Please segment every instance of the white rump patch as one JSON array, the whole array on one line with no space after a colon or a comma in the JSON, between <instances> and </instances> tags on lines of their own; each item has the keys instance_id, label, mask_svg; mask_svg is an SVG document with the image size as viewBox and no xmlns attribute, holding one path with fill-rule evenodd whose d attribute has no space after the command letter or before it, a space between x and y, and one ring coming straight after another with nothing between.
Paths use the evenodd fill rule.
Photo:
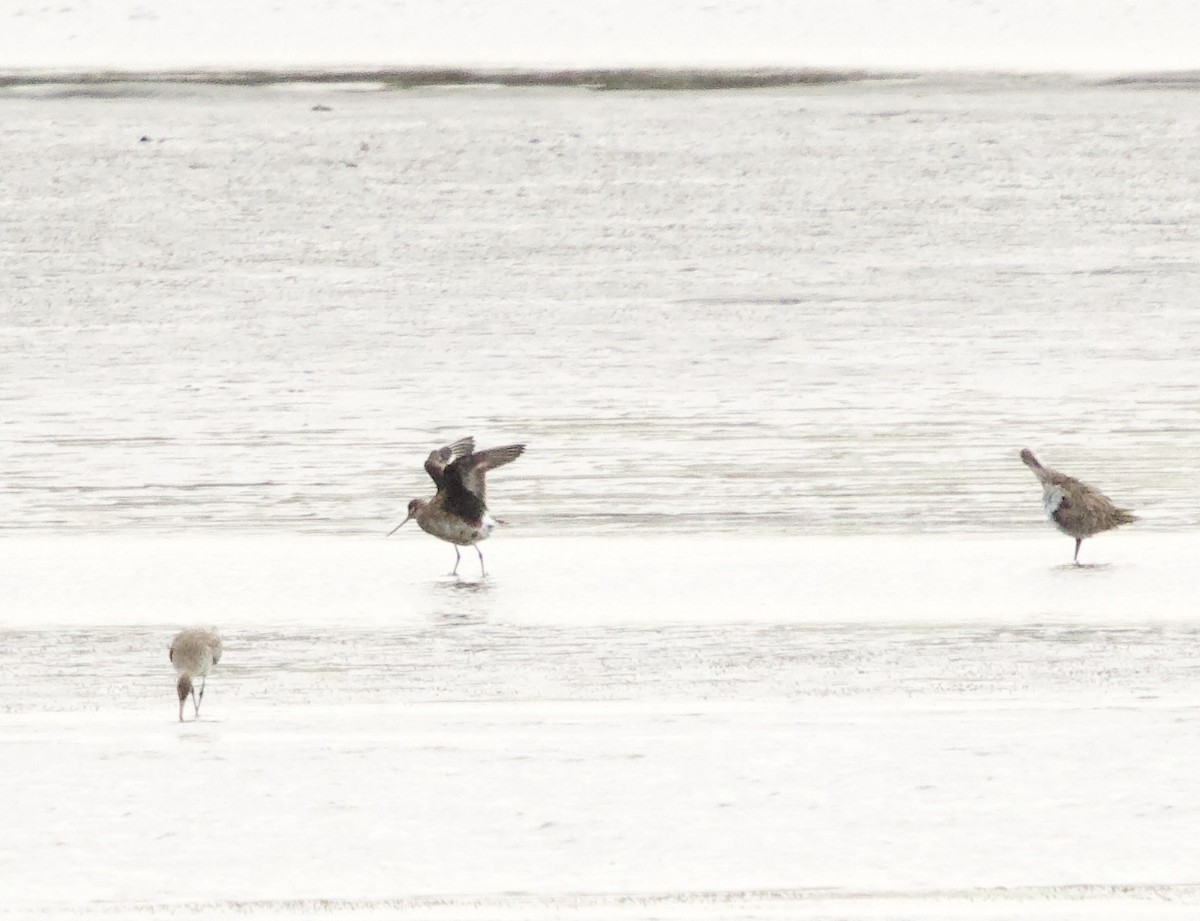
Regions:
<instances>
[{"instance_id":1,"label":"white rump patch","mask_svg":"<svg viewBox=\"0 0 1200 921\"><path fill-rule=\"evenodd\" d=\"M485 512L482 517L481 527L479 529L479 540L486 539L498 523L491 517L489 513Z\"/></svg>"}]
</instances>

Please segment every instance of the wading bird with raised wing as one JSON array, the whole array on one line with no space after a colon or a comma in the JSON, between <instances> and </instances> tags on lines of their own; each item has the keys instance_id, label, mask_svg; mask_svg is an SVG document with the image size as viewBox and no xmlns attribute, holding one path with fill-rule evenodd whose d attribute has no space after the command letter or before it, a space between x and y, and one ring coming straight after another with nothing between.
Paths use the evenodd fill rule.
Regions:
<instances>
[{"instance_id":1,"label":"wading bird with raised wing","mask_svg":"<svg viewBox=\"0 0 1200 921\"><path fill-rule=\"evenodd\" d=\"M423 531L455 545L456 563L451 574L455 576L461 558L459 546L474 546L479 557L482 575L486 575L482 553L477 543L488 538L497 523L487 510L485 476L486 472L512 462L524 452L525 444L515 444L474 452L474 438L465 437L432 452L425 463L425 469L437 487L437 494L430 500L414 499L408 504L408 516L387 535L393 534L413 518Z\"/></svg>"}]
</instances>

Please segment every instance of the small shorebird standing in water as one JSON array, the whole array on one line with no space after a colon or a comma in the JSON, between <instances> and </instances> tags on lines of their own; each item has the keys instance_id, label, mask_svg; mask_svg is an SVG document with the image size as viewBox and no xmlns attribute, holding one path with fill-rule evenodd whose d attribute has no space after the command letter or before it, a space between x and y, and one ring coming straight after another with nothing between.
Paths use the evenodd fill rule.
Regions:
<instances>
[{"instance_id":1,"label":"small shorebird standing in water","mask_svg":"<svg viewBox=\"0 0 1200 921\"><path fill-rule=\"evenodd\" d=\"M387 535L393 534L413 518L425 532L455 545L456 563L451 575L456 575L461 556L458 546L474 546L479 557L482 575L486 575L483 558L478 542L486 539L497 524L487 511L485 477L487 471L510 463L522 454L526 447L521 443L474 452L474 438L465 437L432 452L425 463L425 469L437 487L437 494L430 500L412 499L408 506L408 516Z\"/></svg>"},{"instance_id":2,"label":"small shorebird standing in water","mask_svg":"<svg viewBox=\"0 0 1200 921\"><path fill-rule=\"evenodd\" d=\"M204 694L206 677L219 662L223 651L222 641L215 627L209 628L191 628L183 630L173 638L169 653L170 659L178 674L177 690L179 701L179 721L183 721L184 704L190 693L197 717ZM193 685L194 677L200 677L202 682L198 697Z\"/></svg>"},{"instance_id":3,"label":"small shorebird standing in water","mask_svg":"<svg viewBox=\"0 0 1200 921\"><path fill-rule=\"evenodd\" d=\"M1044 507L1053 524L1062 532L1075 539L1074 563L1078 563L1078 553L1083 539L1137 520L1137 516L1129 511L1116 507L1107 497L1091 486L1042 465L1028 448L1020 453L1021 459L1033 472L1042 484Z\"/></svg>"}]
</instances>

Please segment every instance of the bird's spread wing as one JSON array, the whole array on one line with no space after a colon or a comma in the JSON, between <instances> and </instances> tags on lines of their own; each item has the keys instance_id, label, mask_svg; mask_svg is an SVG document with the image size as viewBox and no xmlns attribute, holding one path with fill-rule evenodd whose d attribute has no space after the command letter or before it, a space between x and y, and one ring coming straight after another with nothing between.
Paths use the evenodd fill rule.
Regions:
<instances>
[{"instance_id":1,"label":"bird's spread wing","mask_svg":"<svg viewBox=\"0 0 1200 921\"><path fill-rule=\"evenodd\" d=\"M486 472L511 462L523 453L525 446L518 444L489 449L462 457L446 467L444 473L447 509L473 520L479 520L486 508Z\"/></svg>"},{"instance_id":2,"label":"bird's spread wing","mask_svg":"<svg viewBox=\"0 0 1200 921\"><path fill-rule=\"evenodd\" d=\"M424 466L427 472L439 490L445 488L445 478L444 474L446 467L456 459L470 455L474 448L474 437L467 436L431 452Z\"/></svg>"},{"instance_id":3,"label":"bird's spread wing","mask_svg":"<svg viewBox=\"0 0 1200 921\"><path fill-rule=\"evenodd\" d=\"M518 444L494 448L472 454L457 461L452 465L463 488L475 495L482 501L486 502L486 492L485 473L515 460L523 453L525 445Z\"/></svg>"}]
</instances>

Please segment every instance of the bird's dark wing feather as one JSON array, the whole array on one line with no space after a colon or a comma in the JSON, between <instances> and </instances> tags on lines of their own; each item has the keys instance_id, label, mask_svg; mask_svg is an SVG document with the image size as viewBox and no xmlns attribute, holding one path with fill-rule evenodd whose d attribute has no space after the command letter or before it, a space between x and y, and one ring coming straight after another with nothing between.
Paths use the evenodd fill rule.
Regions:
<instances>
[{"instance_id":1,"label":"bird's dark wing feather","mask_svg":"<svg viewBox=\"0 0 1200 921\"><path fill-rule=\"evenodd\" d=\"M474 448L474 439L469 436L431 452L424 466L427 472L439 490L445 489L445 469L455 459L470 455Z\"/></svg>"},{"instance_id":2,"label":"bird's dark wing feather","mask_svg":"<svg viewBox=\"0 0 1200 921\"><path fill-rule=\"evenodd\" d=\"M447 466L443 473L445 484L446 506L448 510L474 521L479 520L486 509L486 491L485 474L488 470L497 468L513 461L523 453L525 446L518 444L489 449L459 458Z\"/></svg>"}]
</instances>

